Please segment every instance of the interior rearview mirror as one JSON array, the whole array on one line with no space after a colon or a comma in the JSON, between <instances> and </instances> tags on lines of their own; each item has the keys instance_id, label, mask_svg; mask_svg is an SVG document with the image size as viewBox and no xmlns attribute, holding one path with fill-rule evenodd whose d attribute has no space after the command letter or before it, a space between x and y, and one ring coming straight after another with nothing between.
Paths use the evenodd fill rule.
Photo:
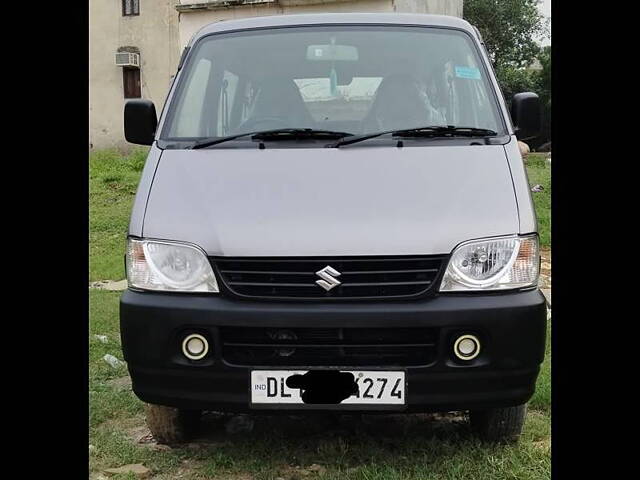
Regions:
<instances>
[{"instance_id":1,"label":"interior rearview mirror","mask_svg":"<svg viewBox=\"0 0 640 480\"><path fill-rule=\"evenodd\" d=\"M157 125L157 119L155 107L152 101L144 99L127 100L124 110L124 131L126 140L131 143L143 145L151 145L153 142Z\"/></svg>"},{"instance_id":2,"label":"interior rearview mirror","mask_svg":"<svg viewBox=\"0 0 640 480\"><path fill-rule=\"evenodd\" d=\"M307 47L307 52L306 59L312 61L357 61L359 57L357 48L353 46L343 45L328 44L326 45L311 45Z\"/></svg>"},{"instance_id":3,"label":"interior rearview mirror","mask_svg":"<svg viewBox=\"0 0 640 480\"><path fill-rule=\"evenodd\" d=\"M514 126L516 137L520 140L525 140L535 138L540 134L542 121L541 116L541 108L539 98L537 94L530 92L523 92L514 95L511 102L511 118Z\"/></svg>"}]
</instances>

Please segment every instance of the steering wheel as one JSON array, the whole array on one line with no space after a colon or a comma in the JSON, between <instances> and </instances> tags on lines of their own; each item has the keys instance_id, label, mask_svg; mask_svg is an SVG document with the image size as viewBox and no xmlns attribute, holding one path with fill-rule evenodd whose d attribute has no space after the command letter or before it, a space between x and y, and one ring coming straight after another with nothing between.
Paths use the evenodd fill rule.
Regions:
<instances>
[{"instance_id":1,"label":"steering wheel","mask_svg":"<svg viewBox=\"0 0 640 480\"><path fill-rule=\"evenodd\" d=\"M291 126L281 118L274 116L259 116L250 118L242 125L242 130L254 131L263 129L257 127L261 124L273 124L268 128L271 129L286 128Z\"/></svg>"}]
</instances>

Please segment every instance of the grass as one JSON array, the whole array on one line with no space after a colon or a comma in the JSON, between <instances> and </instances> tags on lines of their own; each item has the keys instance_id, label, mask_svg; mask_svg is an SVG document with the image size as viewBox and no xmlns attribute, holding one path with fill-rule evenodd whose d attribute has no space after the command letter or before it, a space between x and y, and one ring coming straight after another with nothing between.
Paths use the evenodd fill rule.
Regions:
<instances>
[{"instance_id":1,"label":"grass","mask_svg":"<svg viewBox=\"0 0 640 480\"><path fill-rule=\"evenodd\" d=\"M135 149L129 156L123 156L114 150L100 151L91 154L89 160L89 174L90 256L90 281L111 279L118 280L125 278L123 254L124 255L125 242L132 205L138 183L146 157L147 148Z\"/></svg>"},{"instance_id":2,"label":"grass","mask_svg":"<svg viewBox=\"0 0 640 480\"><path fill-rule=\"evenodd\" d=\"M527 160L527 171L530 185L533 186L539 184L545 189L541 192L532 192L532 196L536 212L540 237L540 242L543 247L550 247L551 243L551 168L546 159L546 154L533 153L528 155Z\"/></svg>"},{"instance_id":3,"label":"grass","mask_svg":"<svg viewBox=\"0 0 640 480\"><path fill-rule=\"evenodd\" d=\"M522 439L517 445L503 446L481 444L470 435L466 421L456 421L455 417L428 421L418 417L381 417L377 422L356 434L322 424L321 420L305 417L302 424L282 418L258 417L252 434L231 435L211 433L210 443L199 444L199 450L187 446L166 451L156 451L134 440L144 423L142 404L127 387L123 388L112 382L127 375L126 367L112 368L102 358L107 353L122 359L119 337L118 308L120 293L90 289L89 384L90 395L89 443L95 447L90 454L90 470L94 476L104 469L131 463L142 463L153 470L155 479L272 479L343 479L352 480L399 479L550 479L550 413L551 409L550 364L550 330L547 342L547 354L528 413ZM97 152L90 157L90 271L92 280L124 278L123 265L124 242L132 201L145 156L144 149L127 156L113 152ZM541 183L546 189L533 195L540 224L542 244L549 245L550 169L543 156L529 156L527 167L531 184ZM207 432L215 432L216 418L207 420ZM107 335L107 343L102 343L93 335ZM120 475L111 478L120 480L134 477ZM313 471L312 464L320 465L319 471Z\"/></svg>"}]
</instances>

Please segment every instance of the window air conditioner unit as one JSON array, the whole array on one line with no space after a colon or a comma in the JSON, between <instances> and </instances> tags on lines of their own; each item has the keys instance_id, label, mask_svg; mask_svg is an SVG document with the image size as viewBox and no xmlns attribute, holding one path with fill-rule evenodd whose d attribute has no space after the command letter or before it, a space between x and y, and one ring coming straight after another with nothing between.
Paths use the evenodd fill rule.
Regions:
<instances>
[{"instance_id":1,"label":"window air conditioner unit","mask_svg":"<svg viewBox=\"0 0 640 480\"><path fill-rule=\"evenodd\" d=\"M119 52L115 54L115 60L116 66L123 67L134 67L139 68L140 66L139 57L138 53L123 52Z\"/></svg>"}]
</instances>

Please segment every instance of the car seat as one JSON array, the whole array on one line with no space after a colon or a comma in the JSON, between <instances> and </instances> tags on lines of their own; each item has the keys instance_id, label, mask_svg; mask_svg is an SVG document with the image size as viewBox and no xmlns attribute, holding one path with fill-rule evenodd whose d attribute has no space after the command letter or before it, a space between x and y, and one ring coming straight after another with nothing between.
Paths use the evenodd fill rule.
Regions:
<instances>
[{"instance_id":1,"label":"car seat","mask_svg":"<svg viewBox=\"0 0 640 480\"><path fill-rule=\"evenodd\" d=\"M419 83L413 76L405 74L396 74L384 78L377 89L371 108L363 120L363 132L371 132L395 129L411 128L429 125L431 115L424 96L419 87Z\"/></svg>"},{"instance_id":2,"label":"car seat","mask_svg":"<svg viewBox=\"0 0 640 480\"><path fill-rule=\"evenodd\" d=\"M254 108L250 117L240 126L240 130L255 130L285 128L313 128L315 123L307 108L298 88L294 81L290 79L275 78L261 83Z\"/></svg>"}]
</instances>

